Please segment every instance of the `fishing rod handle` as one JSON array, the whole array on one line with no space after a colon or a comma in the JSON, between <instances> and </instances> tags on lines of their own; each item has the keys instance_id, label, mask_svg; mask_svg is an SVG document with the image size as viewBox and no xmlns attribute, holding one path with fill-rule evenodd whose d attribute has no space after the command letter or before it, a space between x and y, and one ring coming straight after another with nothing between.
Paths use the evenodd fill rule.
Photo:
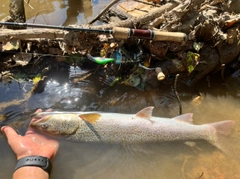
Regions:
<instances>
[{"instance_id":1,"label":"fishing rod handle","mask_svg":"<svg viewBox=\"0 0 240 179\"><path fill-rule=\"evenodd\" d=\"M187 36L185 33L179 32L169 32L154 30L149 30L135 29L118 27L114 27L113 30L113 34L114 38L119 39L129 39L127 38L135 37L141 39L149 39L155 41L167 41L182 42L187 41Z\"/></svg>"}]
</instances>

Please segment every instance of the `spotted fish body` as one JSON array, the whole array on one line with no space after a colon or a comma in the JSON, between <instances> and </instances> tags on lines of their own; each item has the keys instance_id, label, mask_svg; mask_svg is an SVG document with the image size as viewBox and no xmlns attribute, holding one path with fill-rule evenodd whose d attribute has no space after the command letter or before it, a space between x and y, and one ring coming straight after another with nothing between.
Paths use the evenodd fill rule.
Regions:
<instances>
[{"instance_id":1,"label":"spotted fish body","mask_svg":"<svg viewBox=\"0 0 240 179\"><path fill-rule=\"evenodd\" d=\"M135 114L108 113L100 112L89 112L69 113L61 114L55 113L45 115L44 112L40 113L37 113L35 117L39 119L32 123L31 124L32 127L49 135L62 136L69 140L76 141L95 142L118 143L137 143L156 142L179 141L205 140L221 149L221 136L227 136L230 132L234 121L230 120L207 124L195 125L192 122L192 114L190 113L178 116L171 119L165 118L153 117L152 114L153 107L147 107Z\"/></svg>"}]
</instances>

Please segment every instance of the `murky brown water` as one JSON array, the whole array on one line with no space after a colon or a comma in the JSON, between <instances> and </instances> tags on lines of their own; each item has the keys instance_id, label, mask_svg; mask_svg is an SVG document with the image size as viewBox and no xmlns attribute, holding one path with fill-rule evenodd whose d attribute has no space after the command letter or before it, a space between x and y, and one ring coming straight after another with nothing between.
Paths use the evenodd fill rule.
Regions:
<instances>
[{"instance_id":1,"label":"murky brown water","mask_svg":"<svg viewBox=\"0 0 240 179\"><path fill-rule=\"evenodd\" d=\"M92 19L111 1L109 0L57 0L30 0L28 6L25 2L25 10L27 22L32 22L45 24L58 25L80 24L84 24L88 22ZM1 0L0 5L0 19L7 17L9 9L8 4L8 0Z\"/></svg>"},{"instance_id":2,"label":"murky brown water","mask_svg":"<svg viewBox=\"0 0 240 179\"><path fill-rule=\"evenodd\" d=\"M186 92L187 88L179 88L184 113L190 112L194 113L194 119L196 124L208 123L230 119L235 121L234 129L227 144L231 152L230 156L225 155L211 145L203 141L198 141L196 147L190 147L182 143L166 143L146 145L110 145L98 144L76 143L61 141L60 149L54 163L54 167L51 179L90 179L94 178L103 179L117 178L116 179L134 178L143 179L148 178L155 179L224 179L228 178L235 179L239 178L240 174L240 164L239 159L240 141L239 137L240 127L239 116L240 118L240 99L239 101L240 91L239 86L234 83L223 85L218 81L209 89L205 83L197 88L203 94L203 98L197 103L192 103L193 99L197 94L195 89ZM170 88L163 87L162 89L145 92L131 87L127 87L119 85L111 87L104 84L104 80L97 76L79 82L73 85L69 81L69 75L71 79L86 73L80 69L75 69L71 68L71 74L59 74L61 81L50 81L46 87L43 93L32 96L29 100L17 105L8 105L8 101L23 99L25 94L31 89L31 83L28 82L7 84L0 83L0 114L7 122L15 127L23 134L29 122L29 117L36 109L41 108L45 109L50 108L61 110L98 110L111 112L134 113L143 108L150 105L155 106L154 115L161 117L175 117L178 113L178 105L175 97ZM71 15L67 15L68 5L68 1L36 0L31 0L30 3L36 9L33 11L28 7L26 8L28 21L32 21L38 11L43 10L44 13L36 18L36 22L60 25L64 23L83 23L88 22L82 17L87 17L89 20L99 12L107 1L99 1L99 3L93 5L91 10L87 10L91 5L87 0L81 3L87 3L85 11L80 6L76 6L79 1L73 1ZM6 140L3 136L0 140L1 145L0 152L0 178L11 178L16 162L15 156L7 144ZM2 0L0 10L0 19L7 14L6 8L7 4L7 0Z\"/></svg>"}]
</instances>

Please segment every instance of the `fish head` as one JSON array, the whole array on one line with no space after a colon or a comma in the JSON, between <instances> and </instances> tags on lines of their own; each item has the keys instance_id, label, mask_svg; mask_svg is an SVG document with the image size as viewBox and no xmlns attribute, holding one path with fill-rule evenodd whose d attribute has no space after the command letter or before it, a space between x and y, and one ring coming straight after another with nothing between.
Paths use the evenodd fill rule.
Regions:
<instances>
[{"instance_id":1,"label":"fish head","mask_svg":"<svg viewBox=\"0 0 240 179\"><path fill-rule=\"evenodd\" d=\"M57 136L70 135L74 134L79 127L79 118L77 115L73 114L59 114L55 115L48 115L38 118L33 119L31 123L30 124L31 127L43 133L50 135Z\"/></svg>"}]
</instances>

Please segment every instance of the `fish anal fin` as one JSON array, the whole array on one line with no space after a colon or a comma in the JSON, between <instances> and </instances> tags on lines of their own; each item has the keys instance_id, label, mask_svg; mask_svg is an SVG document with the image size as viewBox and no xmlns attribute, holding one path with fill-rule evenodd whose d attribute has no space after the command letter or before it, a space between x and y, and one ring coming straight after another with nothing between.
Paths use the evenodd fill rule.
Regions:
<instances>
[{"instance_id":1,"label":"fish anal fin","mask_svg":"<svg viewBox=\"0 0 240 179\"><path fill-rule=\"evenodd\" d=\"M193 114L191 113L188 113L184 114L177 116L173 118L171 118L179 122L184 122L192 124L193 120L193 118L192 120Z\"/></svg>"},{"instance_id":2,"label":"fish anal fin","mask_svg":"<svg viewBox=\"0 0 240 179\"><path fill-rule=\"evenodd\" d=\"M96 113L91 113L87 114L80 114L79 117L83 120L92 124L96 122L98 120L100 120L98 119L102 116L100 114Z\"/></svg>"},{"instance_id":3,"label":"fish anal fin","mask_svg":"<svg viewBox=\"0 0 240 179\"><path fill-rule=\"evenodd\" d=\"M152 120L150 120L152 116L152 112L154 107L152 106L148 106L150 107L147 107L143 109L137 113L136 112L136 117L143 118L147 119L151 121Z\"/></svg>"}]
</instances>

